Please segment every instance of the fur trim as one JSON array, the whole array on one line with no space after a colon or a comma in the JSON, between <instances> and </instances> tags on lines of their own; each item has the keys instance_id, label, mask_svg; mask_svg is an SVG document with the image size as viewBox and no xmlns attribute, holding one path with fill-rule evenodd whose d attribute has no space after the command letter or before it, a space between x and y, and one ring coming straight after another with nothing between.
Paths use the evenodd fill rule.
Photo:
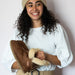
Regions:
<instances>
[{"instance_id":1,"label":"fur trim","mask_svg":"<svg viewBox=\"0 0 75 75\"><path fill-rule=\"evenodd\" d=\"M50 62L46 60L42 60L38 58L35 57L36 52L40 51L41 50L37 48L37 49L32 48L32 50L31 48L28 55L31 60L32 58L32 62L36 64L41 66L46 65L50 65Z\"/></svg>"}]
</instances>

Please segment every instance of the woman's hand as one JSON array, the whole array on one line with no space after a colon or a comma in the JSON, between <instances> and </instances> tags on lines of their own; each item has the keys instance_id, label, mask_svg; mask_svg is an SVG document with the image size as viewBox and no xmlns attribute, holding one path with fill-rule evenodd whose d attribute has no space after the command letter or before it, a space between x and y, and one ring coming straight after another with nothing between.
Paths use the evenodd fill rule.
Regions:
<instances>
[{"instance_id":1,"label":"woman's hand","mask_svg":"<svg viewBox=\"0 0 75 75\"><path fill-rule=\"evenodd\" d=\"M12 65L11 69L20 69L19 65L18 64L16 60Z\"/></svg>"},{"instance_id":2,"label":"woman's hand","mask_svg":"<svg viewBox=\"0 0 75 75\"><path fill-rule=\"evenodd\" d=\"M20 67L17 62L16 60L12 65L11 69L20 69ZM31 65L30 61L32 60L26 60L26 64L25 62L26 67L29 67Z\"/></svg>"},{"instance_id":3,"label":"woman's hand","mask_svg":"<svg viewBox=\"0 0 75 75\"><path fill-rule=\"evenodd\" d=\"M36 53L36 57L42 60L47 60L51 63L55 65L61 65L61 63L59 59L57 58L58 57L47 53L42 52L44 51L39 51Z\"/></svg>"},{"instance_id":4,"label":"woman's hand","mask_svg":"<svg viewBox=\"0 0 75 75\"><path fill-rule=\"evenodd\" d=\"M36 55L36 57L42 60L46 59L45 58L45 53L42 51L38 51Z\"/></svg>"}]
</instances>

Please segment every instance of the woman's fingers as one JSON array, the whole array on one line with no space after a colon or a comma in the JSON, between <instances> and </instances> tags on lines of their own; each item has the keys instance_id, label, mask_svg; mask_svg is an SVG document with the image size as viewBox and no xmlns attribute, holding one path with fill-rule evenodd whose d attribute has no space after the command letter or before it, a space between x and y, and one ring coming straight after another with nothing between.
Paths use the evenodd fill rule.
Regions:
<instances>
[{"instance_id":1,"label":"woman's fingers","mask_svg":"<svg viewBox=\"0 0 75 75\"><path fill-rule=\"evenodd\" d=\"M42 60L46 59L45 58L45 55L43 51L38 51L37 54L37 58L41 59Z\"/></svg>"}]
</instances>

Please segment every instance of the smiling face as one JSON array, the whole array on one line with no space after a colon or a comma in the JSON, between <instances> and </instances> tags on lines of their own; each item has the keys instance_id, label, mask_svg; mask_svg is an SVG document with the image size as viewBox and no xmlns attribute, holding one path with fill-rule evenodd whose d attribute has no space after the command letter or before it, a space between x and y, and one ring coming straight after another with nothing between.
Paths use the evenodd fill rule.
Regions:
<instances>
[{"instance_id":1,"label":"smiling face","mask_svg":"<svg viewBox=\"0 0 75 75\"><path fill-rule=\"evenodd\" d=\"M30 17L32 20L32 21L37 20L41 20L41 18L43 11L43 5L41 1L42 0L28 0L26 4L26 6L27 12Z\"/></svg>"}]
</instances>

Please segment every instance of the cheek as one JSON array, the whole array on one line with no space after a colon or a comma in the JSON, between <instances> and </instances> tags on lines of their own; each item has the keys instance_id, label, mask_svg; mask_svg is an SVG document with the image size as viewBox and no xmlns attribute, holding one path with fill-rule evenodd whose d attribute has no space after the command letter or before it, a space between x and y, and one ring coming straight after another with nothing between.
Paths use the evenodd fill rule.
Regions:
<instances>
[{"instance_id":1,"label":"cheek","mask_svg":"<svg viewBox=\"0 0 75 75\"><path fill-rule=\"evenodd\" d=\"M43 7L40 8L41 13L43 13Z\"/></svg>"},{"instance_id":2,"label":"cheek","mask_svg":"<svg viewBox=\"0 0 75 75\"><path fill-rule=\"evenodd\" d=\"M27 9L27 13L29 14L31 10L32 9Z\"/></svg>"}]
</instances>

